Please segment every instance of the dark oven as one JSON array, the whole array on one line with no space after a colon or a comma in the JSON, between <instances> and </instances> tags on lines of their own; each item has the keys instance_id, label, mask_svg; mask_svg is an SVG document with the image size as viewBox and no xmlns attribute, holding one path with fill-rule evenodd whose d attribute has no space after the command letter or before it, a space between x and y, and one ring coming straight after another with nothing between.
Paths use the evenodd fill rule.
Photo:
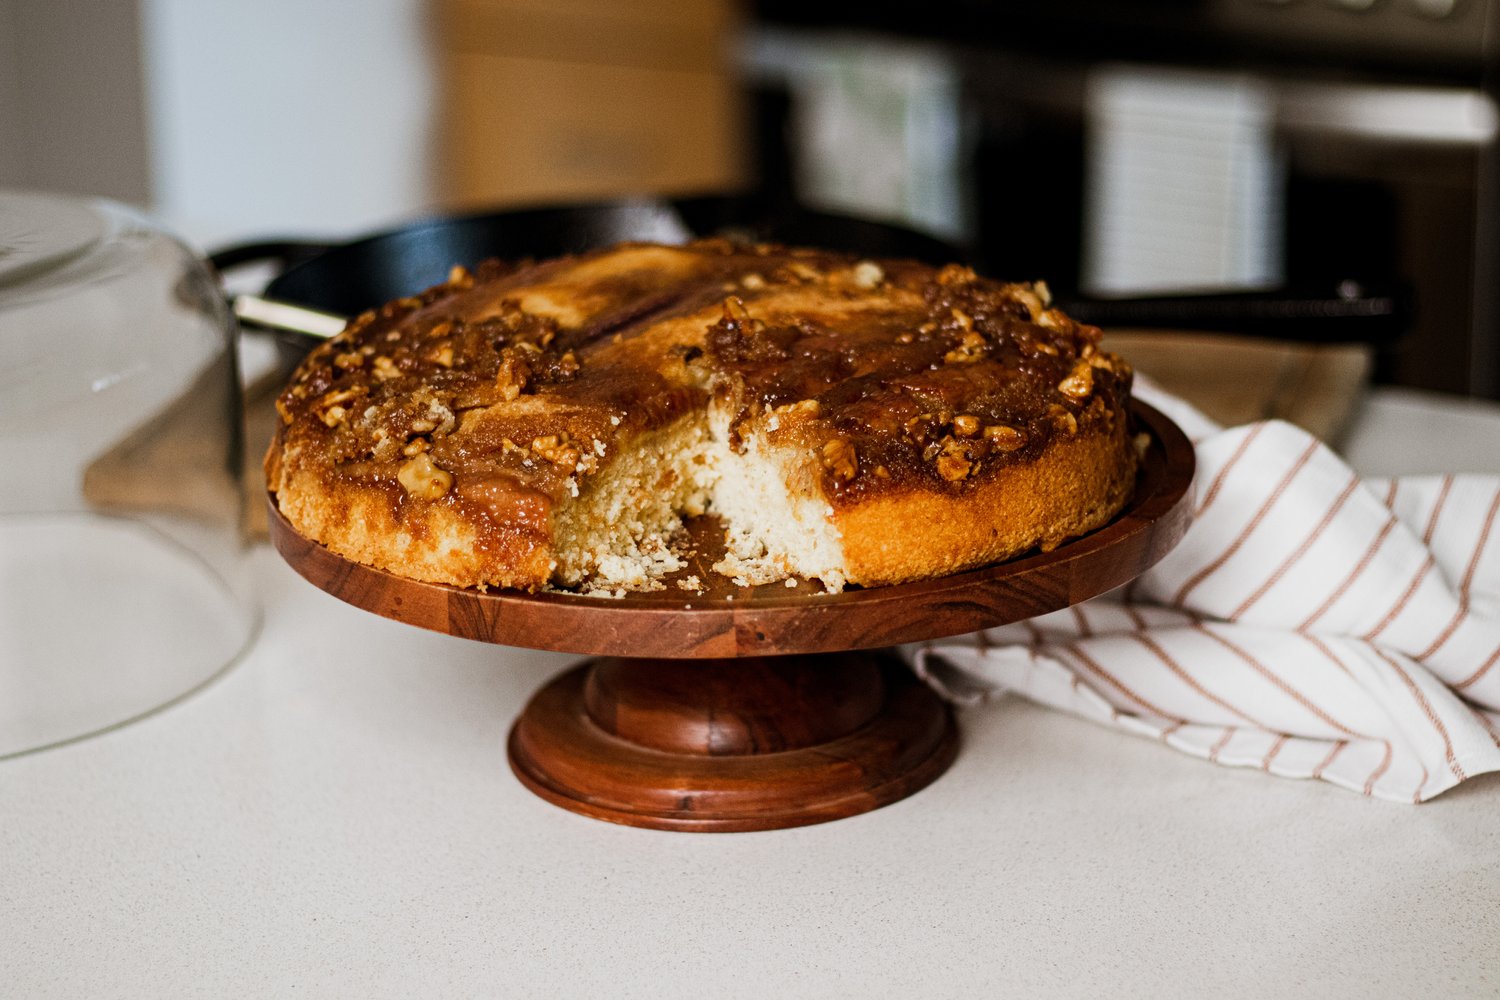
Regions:
<instances>
[{"instance_id":1,"label":"dark oven","mask_svg":"<svg viewBox=\"0 0 1500 1000\"><path fill-rule=\"evenodd\" d=\"M1347 281L1408 288L1413 306L1406 335L1377 353L1377 380L1500 399L1500 158L1497 154L1495 0L1062 0L1047 4L944 0L920 5L760 0L746 60L757 82L757 128L763 181L816 204L898 217L971 244L979 261L999 276L1045 277L1064 292L1137 295L1191 288L1321 288Z\"/></svg>"}]
</instances>

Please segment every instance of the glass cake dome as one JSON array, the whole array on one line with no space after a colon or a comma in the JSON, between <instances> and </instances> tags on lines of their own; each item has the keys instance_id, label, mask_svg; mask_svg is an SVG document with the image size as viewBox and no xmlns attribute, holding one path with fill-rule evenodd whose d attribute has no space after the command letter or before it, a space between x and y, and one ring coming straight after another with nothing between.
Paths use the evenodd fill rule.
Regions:
<instances>
[{"instance_id":1,"label":"glass cake dome","mask_svg":"<svg viewBox=\"0 0 1500 1000\"><path fill-rule=\"evenodd\" d=\"M234 363L234 325L211 272L199 257L151 221L117 204L42 194L0 191L0 613L0 758L51 746L130 722L186 695L226 668L246 648L258 620L247 582L239 384Z\"/></svg>"}]
</instances>

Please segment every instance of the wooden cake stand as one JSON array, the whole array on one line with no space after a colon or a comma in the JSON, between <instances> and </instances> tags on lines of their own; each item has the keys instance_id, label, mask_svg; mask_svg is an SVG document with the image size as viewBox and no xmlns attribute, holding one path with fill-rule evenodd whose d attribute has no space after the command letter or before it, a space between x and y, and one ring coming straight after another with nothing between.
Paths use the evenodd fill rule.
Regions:
<instances>
[{"instance_id":1,"label":"wooden cake stand","mask_svg":"<svg viewBox=\"0 0 1500 1000\"><path fill-rule=\"evenodd\" d=\"M739 587L709 569L722 550L722 534L711 517L692 522L694 563L677 576L698 575L702 592L678 588L611 599L560 593L484 592L412 581L347 560L297 533L271 504L271 540L288 563L314 585L353 605L409 624L487 642L599 656L558 676L535 695L510 732L508 761L518 778L541 797L577 813L634 826L690 831L735 831L793 827L861 813L910 795L935 779L954 759L958 741L951 711L889 652L856 652L980 630L1061 609L1126 584L1165 555L1188 528L1194 454L1182 432L1157 410L1136 401L1132 416L1151 440L1131 502L1109 525L1054 550L935 580L824 595L818 585Z\"/></svg>"}]
</instances>

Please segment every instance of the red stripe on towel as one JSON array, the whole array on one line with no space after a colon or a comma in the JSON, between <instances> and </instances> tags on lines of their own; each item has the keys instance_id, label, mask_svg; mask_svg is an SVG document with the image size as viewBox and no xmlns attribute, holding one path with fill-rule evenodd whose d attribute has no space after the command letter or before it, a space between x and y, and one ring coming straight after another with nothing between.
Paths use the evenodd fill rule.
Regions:
<instances>
[{"instance_id":1,"label":"red stripe on towel","mask_svg":"<svg viewBox=\"0 0 1500 1000\"><path fill-rule=\"evenodd\" d=\"M1298 458L1236 538L1220 556L1193 575L1178 591L1171 603L1180 606L1184 604L1187 596L1196 586L1226 563L1241 547L1280 498L1295 478L1320 447L1319 442L1313 441Z\"/></svg>"},{"instance_id":2,"label":"red stripe on towel","mask_svg":"<svg viewBox=\"0 0 1500 1000\"><path fill-rule=\"evenodd\" d=\"M1336 499L1323 518L1298 547L1255 592L1228 616L1230 620L1237 620L1277 584L1296 562L1300 560L1323 533L1358 486L1360 481L1357 475L1351 475L1350 481Z\"/></svg>"}]
</instances>

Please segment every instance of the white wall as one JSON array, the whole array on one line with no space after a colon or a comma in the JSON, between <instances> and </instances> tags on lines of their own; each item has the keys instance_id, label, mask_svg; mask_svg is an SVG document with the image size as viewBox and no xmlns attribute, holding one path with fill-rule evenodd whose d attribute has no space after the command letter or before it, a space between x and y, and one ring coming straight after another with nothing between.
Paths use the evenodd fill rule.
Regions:
<instances>
[{"instance_id":1,"label":"white wall","mask_svg":"<svg viewBox=\"0 0 1500 1000\"><path fill-rule=\"evenodd\" d=\"M356 233L420 213L432 200L428 164L433 137L434 92L424 0L140 0L152 166L152 207L159 215L203 242L260 235L335 235Z\"/></svg>"}]
</instances>

